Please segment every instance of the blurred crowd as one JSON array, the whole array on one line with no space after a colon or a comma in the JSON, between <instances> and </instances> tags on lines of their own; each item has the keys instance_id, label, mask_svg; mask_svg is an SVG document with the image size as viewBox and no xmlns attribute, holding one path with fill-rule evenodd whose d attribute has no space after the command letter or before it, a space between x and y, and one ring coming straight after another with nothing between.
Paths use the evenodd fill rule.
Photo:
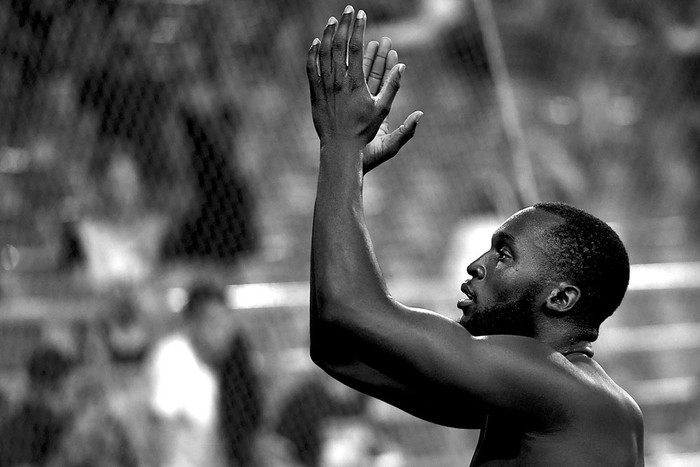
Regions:
<instances>
[{"instance_id":1,"label":"blurred crowd","mask_svg":"<svg viewBox=\"0 0 700 467\"><path fill-rule=\"evenodd\" d=\"M270 374L273 364L260 358L259 337L229 305L223 283L306 279L317 148L310 116L303 65L306 49L330 16L339 14L347 2L299 0L5 0L0 9L0 267L27 280L44 271L72 277L110 305L87 320L84 328L70 338L41 339L23 362L20 391L0 395L0 466L211 466L334 467L403 465L401 449L377 421L372 401L306 366L273 392ZM700 167L700 1L629 1L493 0L494 19L464 0L382 0L360 4L371 18L367 38L391 36L410 72L394 105L398 119L419 107L426 112L418 137L403 151L409 154L366 182L367 213L389 274L419 270L422 278L441 270L448 238L466 216L512 213L526 198L512 164L513 141L501 126L503 103L493 89L498 80L517 89L522 129L540 196L571 202L615 220L674 215L685 220L678 245L699 233ZM139 293L172 263L185 270L168 284L187 288L183 301L172 314L164 301L154 315L141 310ZM510 76L495 73L483 31L496 19ZM196 271L209 264L223 266L226 276L216 281L198 279ZM636 261L656 260L649 251L631 245Z\"/></svg>"},{"instance_id":2,"label":"blurred crowd","mask_svg":"<svg viewBox=\"0 0 700 467\"><path fill-rule=\"evenodd\" d=\"M309 119L304 72L298 61L329 16L343 9L342 2L281 1L69 0L10 0L0 5L0 104L5 112L0 124L1 213L9 228L3 243L18 247L8 267L42 268L83 265L97 284L125 275L139 281L149 276L159 261L200 261L232 263L254 251L267 260L296 264L307 251L296 246L307 234L313 196L316 140ZM601 0L585 5L547 0L477 2L409 0L400 5L384 0L363 6L372 20L367 38L389 35L413 70L395 107L398 117L417 107L426 110L425 134L405 152L431 155L432 164L418 166L410 159L394 169L401 182L384 172L366 189L380 228L406 227L400 246L422 251L468 214L511 213L534 195L572 202L611 218L643 214L655 217L687 214L700 204L695 184L700 172L697 164L699 21L697 1L665 3ZM484 30L497 28L509 76L494 72ZM506 108L519 108L520 129L503 126ZM44 246L45 256L20 255L23 244ZM517 102L504 102L498 86L513 86ZM530 167L533 176L523 180L521 167ZM474 6L493 3L492 12ZM460 203L446 203L450 197L461 196ZM526 160L513 160L520 150Z\"/></svg>"},{"instance_id":3,"label":"blurred crowd","mask_svg":"<svg viewBox=\"0 0 700 467\"><path fill-rule=\"evenodd\" d=\"M53 2L14 0L0 4L0 108L0 189L4 269L31 280L31 274L46 270L76 276L106 305L63 334L41 331L22 360L19 374L4 376L0 394L0 466L97 467L174 466L401 466L401 453L371 420L366 398L311 368L307 355L299 359L305 368L275 394L243 320L230 307L223 282L236 282L235 266L242 257L261 251L259 194L267 189L260 173L273 150L288 169L304 159L304 171L313 165L305 151L298 108L306 101L294 61L281 59L286 54L303 57L307 39L306 26L322 24L303 2L161 2L78 0ZM150 314L141 308L139 295L163 263L181 263L195 278L198 265L216 263L232 274L218 281L192 280L179 307ZM272 139L290 139L286 158L277 146L260 149Z\"/></svg>"},{"instance_id":4,"label":"blurred crowd","mask_svg":"<svg viewBox=\"0 0 700 467\"><path fill-rule=\"evenodd\" d=\"M1 137L5 160L14 161L17 180L5 190L21 190L24 202L8 208L20 214L30 210L62 234L54 236L54 260L60 266L86 260L99 281L126 274L142 280L158 258L189 257L228 261L239 253L254 250L256 240L252 198L243 169L239 165L235 146L242 116L236 83L225 79L214 32L197 35L189 16L214 14L203 7L185 15L175 3L170 14L157 4L85 1L34 2L3 2L3 107L7 112ZM119 250L105 258L105 250ZM34 186L25 179L36 179Z\"/></svg>"},{"instance_id":5,"label":"blurred crowd","mask_svg":"<svg viewBox=\"0 0 700 467\"><path fill-rule=\"evenodd\" d=\"M199 281L187 288L185 303L168 325L155 332L132 298L120 295L100 318L94 321L84 339L50 337L39 340L23 365L22 390L12 395L1 391L0 444L0 466L95 467L186 466L287 467L319 467L402 466L402 452L373 416L367 397L341 384L309 365L290 373L283 391L278 391L274 398L254 343L240 315L229 307L225 288L211 281Z\"/></svg>"}]
</instances>

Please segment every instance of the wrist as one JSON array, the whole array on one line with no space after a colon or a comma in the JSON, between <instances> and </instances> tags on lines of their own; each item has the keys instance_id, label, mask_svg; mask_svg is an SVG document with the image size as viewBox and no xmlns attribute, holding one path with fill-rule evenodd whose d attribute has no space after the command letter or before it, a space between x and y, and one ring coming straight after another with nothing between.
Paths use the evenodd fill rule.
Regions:
<instances>
[{"instance_id":1,"label":"wrist","mask_svg":"<svg viewBox=\"0 0 700 467\"><path fill-rule=\"evenodd\" d=\"M333 135L332 137L322 138L320 142L320 148L322 153L342 153L346 154L350 153L357 154L367 145L364 139L358 136L350 135Z\"/></svg>"},{"instance_id":2,"label":"wrist","mask_svg":"<svg viewBox=\"0 0 700 467\"><path fill-rule=\"evenodd\" d=\"M336 137L321 142L320 151L320 160L321 166L334 171L339 170L344 172L357 170L362 171L363 160L362 151L364 147L362 141L354 138L347 138Z\"/></svg>"},{"instance_id":3,"label":"wrist","mask_svg":"<svg viewBox=\"0 0 700 467\"><path fill-rule=\"evenodd\" d=\"M363 162L361 149L357 149L357 143L352 139L348 141L334 137L333 139L322 142L320 150L319 181L327 181L331 180L335 190L339 189L346 184L342 180L349 182L348 187L355 186L358 180L361 182L363 175Z\"/></svg>"}]
</instances>

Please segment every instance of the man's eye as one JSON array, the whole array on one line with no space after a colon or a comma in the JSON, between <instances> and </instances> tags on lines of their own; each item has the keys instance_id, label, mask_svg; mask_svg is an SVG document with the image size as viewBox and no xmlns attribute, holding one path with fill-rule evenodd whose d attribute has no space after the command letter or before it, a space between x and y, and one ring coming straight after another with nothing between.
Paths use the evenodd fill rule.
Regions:
<instances>
[{"instance_id":1,"label":"man's eye","mask_svg":"<svg viewBox=\"0 0 700 467\"><path fill-rule=\"evenodd\" d=\"M503 260L509 258L510 256L508 251L504 248L501 248L497 250L497 256L499 260Z\"/></svg>"}]
</instances>

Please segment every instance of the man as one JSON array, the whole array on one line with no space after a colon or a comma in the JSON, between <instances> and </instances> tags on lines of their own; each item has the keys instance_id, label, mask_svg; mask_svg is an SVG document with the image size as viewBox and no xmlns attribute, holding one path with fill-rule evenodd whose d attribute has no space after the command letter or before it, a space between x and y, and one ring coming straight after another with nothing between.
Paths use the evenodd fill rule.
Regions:
<instances>
[{"instance_id":1,"label":"man","mask_svg":"<svg viewBox=\"0 0 700 467\"><path fill-rule=\"evenodd\" d=\"M396 131L389 133L386 119L404 70L388 39L369 43L363 55L366 14L348 6L339 21L331 17L320 40L314 39L307 58L314 126L320 138L320 166L313 227L311 266L311 355L314 361L336 379L426 420L453 427L481 429L481 436L471 466L643 466L643 426L641 410L628 394L618 387L594 360L590 343L597 337L599 323L619 306L629 279L628 257L617 235L603 222L566 204L539 204L516 213L494 232L491 248L466 269L472 278L461 286L466 297L458 303L463 315L458 323L432 312L404 306L389 294L373 250L363 217L362 188L364 173L395 155L414 133L421 113L413 112Z\"/></svg>"},{"instance_id":2,"label":"man","mask_svg":"<svg viewBox=\"0 0 700 467\"><path fill-rule=\"evenodd\" d=\"M224 290L214 284L203 282L190 287L188 301L181 313L183 322L182 328L157 343L150 357L148 371L151 384L149 402L159 439L160 457L158 465L175 467L222 466L228 465L245 466L252 462L254 435L260 423L262 405L258 377L251 363L247 339L236 326L235 319L227 306Z\"/></svg>"},{"instance_id":3,"label":"man","mask_svg":"<svg viewBox=\"0 0 700 467\"><path fill-rule=\"evenodd\" d=\"M323 451L327 444L328 429L329 421L347 419L358 421L366 412L368 397L358 392L320 372L319 374L313 373L291 390L283 399L272 429L288 443L290 456L303 467L318 467L322 466Z\"/></svg>"},{"instance_id":4,"label":"man","mask_svg":"<svg viewBox=\"0 0 700 467\"><path fill-rule=\"evenodd\" d=\"M46 465L53 458L60 446L62 438L70 423L70 379L74 372L76 364L74 356L62 347L50 342L41 342L31 353L25 367L27 382L27 391L24 398L8 417L0 422L0 466L34 465L39 466Z\"/></svg>"}]
</instances>

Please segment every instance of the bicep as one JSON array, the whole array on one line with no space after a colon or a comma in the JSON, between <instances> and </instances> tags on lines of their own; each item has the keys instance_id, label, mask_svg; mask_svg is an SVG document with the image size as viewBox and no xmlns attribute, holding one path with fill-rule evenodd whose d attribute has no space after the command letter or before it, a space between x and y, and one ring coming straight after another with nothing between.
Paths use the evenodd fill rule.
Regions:
<instances>
[{"instance_id":1,"label":"bicep","mask_svg":"<svg viewBox=\"0 0 700 467\"><path fill-rule=\"evenodd\" d=\"M326 368L327 372L336 379L359 391L383 401L421 419L441 425L457 428L481 428L485 419L485 412L479 408L459 404L455 401L435 397L429 393L423 393L419 387L413 387L396 380L361 362L353 362Z\"/></svg>"},{"instance_id":2,"label":"bicep","mask_svg":"<svg viewBox=\"0 0 700 467\"><path fill-rule=\"evenodd\" d=\"M515 336L495 336L475 338L459 324L441 315L424 310L408 308L393 300L371 313L363 311L345 330L348 336L347 348L353 349L356 359L383 377L384 386L368 383L376 392L384 391L383 400L390 398L411 409L411 401L421 399L420 410L443 412L447 406L458 413L499 411L530 418L543 417L547 420L558 414L564 405L563 396L580 386L566 359L548 346L534 339Z\"/></svg>"}]
</instances>

